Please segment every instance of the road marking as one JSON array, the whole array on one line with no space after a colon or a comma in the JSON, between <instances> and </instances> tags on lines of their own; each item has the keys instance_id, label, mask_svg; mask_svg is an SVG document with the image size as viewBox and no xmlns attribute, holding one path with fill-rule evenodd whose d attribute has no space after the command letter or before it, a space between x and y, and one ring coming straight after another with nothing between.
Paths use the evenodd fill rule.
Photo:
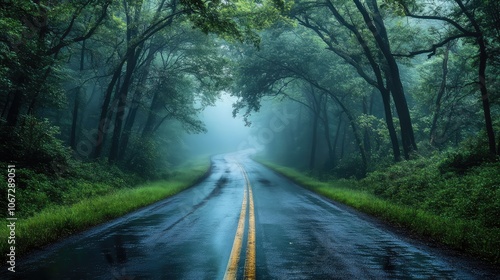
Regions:
<instances>
[{"instance_id":1,"label":"road marking","mask_svg":"<svg viewBox=\"0 0 500 280\"><path fill-rule=\"evenodd\" d=\"M249 203L249 230L247 238L244 274L244 279L256 279L256 268L255 264L256 258L255 239L256 241L255 232L255 220L253 196L251 185L246 172L242 166L238 163L236 163L239 167L244 177L245 181L244 195L237 229L230 256L224 277L225 280L233 280L237 278L239 261L243 242L243 237L245 229L247 206Z\"/></svg>"},{"instance_id":2,"label":"road marking","mask_svg":"<svg viewBox=\"0 0 500 280\"><path fill-rule=\"evenodd\" d=\"M231 252L230 257L226 270L224 277L225 280L231 280L236 279L237 274L238 270L238 266L243 240L243 236L245 228L245 222L247 203L247 190L245 187L241 211L236 233Z\"/></svg>"},{"instance_id":3,"label":"road marking","mask_svg":"<svg viewBox=\"0 0 500 280\"><path fill-rule=\"evenodd\" d=\"M255 266L256 258L256 245L255 220L254 209L253 194L251 185L247 175L244 169L242 169L244 174L249 191L249 229L247 241L247 246L245 266L244 279L256 279L256 264Z\"/></svg>"}]
</instances>

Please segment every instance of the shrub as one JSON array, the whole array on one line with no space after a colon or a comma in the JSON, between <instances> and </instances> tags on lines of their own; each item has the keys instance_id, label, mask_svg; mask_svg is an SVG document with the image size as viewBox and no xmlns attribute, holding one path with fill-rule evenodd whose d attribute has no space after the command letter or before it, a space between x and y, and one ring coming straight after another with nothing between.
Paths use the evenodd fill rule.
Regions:
<instances>
[{"instance_id":1,"label":"shrub","mask_svg":"<svg viewBox=\"0 0 500 280\"><path fill-rule=\"evenodd\" d=\"M18 163L25 167L29 167L48 174L53 173L55 165L63 166L67 165L71 158L71 150L64 146L63 142L56 137L59 133L59 128L50 124L47 119L39 119L33 116L24 116L20 123L20 125L13 130L5 129L1 129L0 136L1 143L0 146L0 155L11 163Z\"/></svg>"},{"instance_id":2,"label":"shrub","mask_svg":"<svg viewBox=\"0 0 500 280\"><path fill-rule=\"evenodd\" d=\"M339 161L339 162L335 167L332 172L335 177L339 178L346 178L344 179L353 178L359 178L357 179L363 178L366 174L360 157L348 157L350 158L345 158Z\"/></svg>"},{"instance_id":3,"label":"shrub","mask_svg":"<svg viewBox=\"0 0 500 280\"><path fill-rule=\"evenodd\" d=\"M487 148L489 146L483 140L483 138L479 138L477 139L470 139L466 141L456 150L448 154L444 161L443 161L439 167L440 172L443 174L450 172L462 175L472 168L480 165L486 162L492 162L498 160L490 155Z\"/></svg>"}]
</instances>

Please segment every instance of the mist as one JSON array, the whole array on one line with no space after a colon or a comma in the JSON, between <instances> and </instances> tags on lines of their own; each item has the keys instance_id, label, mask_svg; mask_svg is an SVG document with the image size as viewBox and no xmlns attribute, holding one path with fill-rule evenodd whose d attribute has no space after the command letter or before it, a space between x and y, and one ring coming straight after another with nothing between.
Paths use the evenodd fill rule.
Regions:
<instances>
[{"instance_id":1,"label":"mist","mask_svg":"<svg viewBox=\"0 0 500 280\"><path fill-rule=\"evenodd\" d=\"M200 119L205 125L207 132L198 134L187 134L185 137L185 143L188 148L189 153L193 155L208 154L216 154L236 151L244 147L247 140L250 136L251 127L246 126L242 117L240 116L233 117L232 112L233 110L232 105L237 99L228 94L224 94L216 102L214 106L207 107L199 116Z\"/></svg>"}]
</instances>

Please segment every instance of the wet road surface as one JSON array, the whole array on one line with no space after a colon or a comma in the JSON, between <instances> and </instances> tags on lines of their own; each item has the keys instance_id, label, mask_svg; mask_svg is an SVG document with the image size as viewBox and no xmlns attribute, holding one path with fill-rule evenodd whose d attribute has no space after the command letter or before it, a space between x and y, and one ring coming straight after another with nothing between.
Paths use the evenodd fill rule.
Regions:
<instances>
[{"instance_id":1,"label":"wet road surface","mask_svg":"<svg viewBox=\"0 0 500 280\"><path fill-rule=\"evenodd\" d=\"M259 279L499 279L495 271L477 263L451 257L394 233L362 216L304 189L248 158L247 152L214 156L212 170L208 178L194 187L170 198L70 238L25 258L16 268L15 278L20 279L238 279L255 277ZM2 272L0 276L9 279L13 275Z\"/></svg>"}]
</instances>

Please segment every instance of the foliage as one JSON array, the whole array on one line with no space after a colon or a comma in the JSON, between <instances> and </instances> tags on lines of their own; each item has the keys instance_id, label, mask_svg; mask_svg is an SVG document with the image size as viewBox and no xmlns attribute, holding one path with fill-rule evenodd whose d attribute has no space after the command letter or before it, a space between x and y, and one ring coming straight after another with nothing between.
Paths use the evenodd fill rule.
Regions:
<instances>
[{"instance_id":1,"label":"foliage","mask_svg":"<svg viewBox=\"0 0 500 280\"><path fill-rule=\"evenodd\" d=\"M0 146L0 154L2 154L4 159L8 159L12 162L44 172L50 173L54 171L53 167L67 165L71 157L71 151L64 145L62 141L57 138L59 131L58 127L54 126L46 119L41 119L31 116L25 116L20 125L12 131L4 128L0 131L2 140Z\"/></svg>"},{"instance_id":2,"label":"foliage","mask_svg":"<svg viewBox=\"0 0 500 280\"><path fill-rule=\"evenodd\" d=\"M23 218L29 217L44 209L59 206L67 206L88 198L105 195L123 188L128 188L135 185L141 181L141 178L133 174L128 174L113 166L108 166L102 163L79 163L71 160L64 170L64 173L44 173L27 168L25 165L18 164L16 172L17 186L16 200L21 201L17 205L17 210L16 214ZM6 209L6 199L2 199L0 203Z\"/></svg>"},{"instance_id":3,"label":"foliage","mask_svg":"<svg viewBox=\"0 0 500 280\"><path fill-rule=\"evenodd\" d=\"M454 151L449 153L439 166L438 168L443 175L450 172L462 175L467 172L476 167L489 162L494 162L497 160L491 156L485 148L486 147L486 143L480 139L474 138L470 138L465 141Z\"/></svg>"},{"instance_id":4,"label":"foliage","mask_svg":"<svg viewBox=\"0 0 500 280\"><path fill-rule=\"evenodd\" d=\"M377 196L399 204L427 211L445 217L478 221L486 227L500 227L496 214L500 209L500 175L498 171L500 167L500 162L484 161L485 157L479 156L472 151L466 152L462 151L443 155L437 154L428 158L423 158L399 163L385 169L372 172L358 184L365 190ZM482 151L483 155L488 155L487 151ZM468 157L465 161L464 156Z\"/></svg>"},{"instance_id":5,"label":"foliage","mask_svg":"<svg viewBox=\"0 0 500 280\"><path fill-rule=\"evenodd\" d=\"M133 140L130 158L126 164L126 168L135 172L146 178L155 179L160 179L157 177L166 177L169 175L164 171L168 169L168 164L164 158L167 157L167 153L160 151L161 146L158 140L151 138L143 139L145 138L137 138Z\"/></svg>"},{"instance_id":6,"label":"foliage","mask_svg":"<svg viewBox=\"0 0 500 280\"><path fill-rule=\"evenodd\" d=\"M226 40L250 43L257 46L261 40L255 30L261 30L269 27L277 21L285 19L284 14L292 6L292 1L280 1L266 0L257 2L245 0L223 1L184 0L180 2L190 10L189 16L192 23L198 28L206 33L212 32L217 34Z\"/></svg>"},{"instance_id":7,"label":"foliage","mask_svg":"<svg viewBox=\"0 0 500 280\"><path fill-rule=\"evenodd\" d=\"M355 178L359 179L364 177L366 174L364 169L362 166L360 157L346 157L348 158L341 159L337 165L333 169L330 174L338 178L342 178L346 179Z\"/></svg>"}]
</instances>

